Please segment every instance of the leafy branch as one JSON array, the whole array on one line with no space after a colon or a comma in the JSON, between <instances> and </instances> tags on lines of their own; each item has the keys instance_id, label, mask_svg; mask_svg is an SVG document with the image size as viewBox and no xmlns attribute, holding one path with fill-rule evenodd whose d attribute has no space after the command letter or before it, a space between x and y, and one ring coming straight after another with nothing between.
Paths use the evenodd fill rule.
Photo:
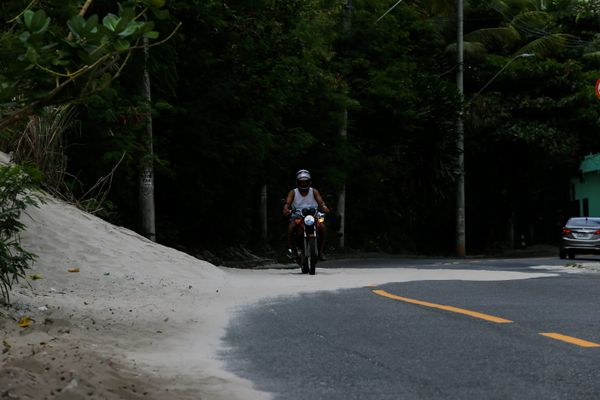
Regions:
<instances>
[{"instance_id":1,"label":"leafy branch","mask_svg":"<svg viewBox=\"0 0 600 400\"><path fill-rule=\"evenodd\" d=\"M14 25L10 30L0 33L0 41L9 44L0 50L2 58L12 61L0 65L0 130L9 127L35 112L39 107L83 98L102 90L118 77L129 60L133 51L144 48L138 44L143 39L157 39L159 34L154 28L155 22L146 17L151 14L158 18L166 18L168 11L160 9L165 1L132 0L121 5L118 14L107 14L102 19L97 15L84 17L94 0L86 0L77 15L72 16L65 25L53 20L43 9L35 11L31 9L36 3L30 3L26 9L14 19ZM166 39L150 45L156 46L170 39L179 28L179 23ZM109 71L120 59L120 64L116 71Z\"/></svg>"}]
</instances>

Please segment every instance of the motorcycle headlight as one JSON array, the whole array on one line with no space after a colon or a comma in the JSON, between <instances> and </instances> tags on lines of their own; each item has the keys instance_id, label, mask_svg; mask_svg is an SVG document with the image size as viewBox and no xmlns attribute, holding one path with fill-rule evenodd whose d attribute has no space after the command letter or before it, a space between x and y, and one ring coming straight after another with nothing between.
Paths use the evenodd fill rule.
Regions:
<instances>
[{"instance_id":1,"label":"motorcycle headlight","mask_svg":"<svg viewBox=\"0 0 600 400\"><path fill-rule=\"evenodd\" d=\"M313 216L309 215L304 218L304 224L307 226L313 226L315 223L315 218Z\"/></svg>"}]
</instances>

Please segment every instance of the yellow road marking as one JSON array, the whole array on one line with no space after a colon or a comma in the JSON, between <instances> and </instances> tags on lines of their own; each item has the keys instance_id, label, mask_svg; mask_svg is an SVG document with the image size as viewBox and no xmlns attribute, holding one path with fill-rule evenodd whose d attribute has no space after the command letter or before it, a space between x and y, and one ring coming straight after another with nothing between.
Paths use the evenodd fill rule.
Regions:
<instances>
[{"instance_id":1,"label":"yellow road marking","mask_svg":"<svg viewBox=\"0 0 600 400\"><path fill-rule=\"evenodd\" d=\"M478 318L497 323L512 323L513 321L498 317L486 314L450 306L437 304L413 299L408 298L399 296L389 293L383 290L372 290L376 294L393 299L410 303L443 310L449 311L466 315L473 317Z\"/></svg>"},{"instance_id":2,"label":"yellow road marking","mask_svg":"<svg viewBox=\"0 0 600 400\"><path fill-rule=\"evenodd\" d=\"M558 340L577 345L583 347L600 347L600 344L595 343L580 339L564 335L557 333L540 333L540 335L552 338Z\"/></svg>"}]
</instances>

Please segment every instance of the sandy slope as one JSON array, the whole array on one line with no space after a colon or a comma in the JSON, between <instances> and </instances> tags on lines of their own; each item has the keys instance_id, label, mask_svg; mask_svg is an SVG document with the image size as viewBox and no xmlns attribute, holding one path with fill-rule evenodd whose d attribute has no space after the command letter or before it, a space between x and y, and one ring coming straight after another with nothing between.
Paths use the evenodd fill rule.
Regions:
<instances>
[{"instance_id":1,"label":"sandy slope","mask_svg":"<svg viewBox=\"0 0 600 400\"><path fill-rule=\"evenodd\" d=\"M126 229L114 226L56 200L49 199L39 208L31 208L23 219L29 228L23 234L23 247L39 256L29 275L37 274L42 278L17 285L13 293L13 308L0 308L0 398L123 399L260 399L270 397L252 389L251 383L229 374L216 356L228 320L238 307L271 296L293 295L301 292L357 287L388 282L438 279L497 280L522 279L549 276L545 273L526 274L513 272L399 269L356 270L352 269L321 270L313 277L298 274L298 270L238 270L219 268L175 250L153 243ZM30 327L19 328L15 319L25 315L32 319ZM77 267L80 272L68 272Z\"/></svg>"}]
</instances>

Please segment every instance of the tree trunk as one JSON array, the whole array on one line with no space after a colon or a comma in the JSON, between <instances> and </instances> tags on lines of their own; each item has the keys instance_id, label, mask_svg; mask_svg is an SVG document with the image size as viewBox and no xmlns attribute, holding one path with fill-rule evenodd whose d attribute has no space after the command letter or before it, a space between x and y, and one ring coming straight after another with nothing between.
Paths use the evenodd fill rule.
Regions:
<instances>
[{"instance_id":1,"label":"tree trunk","mask_svg":"<svg viewBox=\"0 0 600 400\"><path fill-rule=\"evenodd\" d=\"M268 216L267 207L267 184L264 184L261 189L260 209L259 213L261 221L261 233L262 245L266 245L268 237L268 227L267 220Z\"/></svg>"},{"instance_id":2,"label":"tree trunk","mask_svg":"<svg viewBox=\"0 0 600 400\"><path fill-rule=\"evenodd\" d=\"M146 123L146 138L145 143L147 154L142 157L139 184L139 196L141 219L141 231L142 235L153 241L156 241L155 221L154 186L153 163L153 124L151 112L151 97L150 78L148 68L149 54L148 39L144 37L144 55L143 88L143 94L146 101L147 108Z\"/></svg>"}]
</instances>

